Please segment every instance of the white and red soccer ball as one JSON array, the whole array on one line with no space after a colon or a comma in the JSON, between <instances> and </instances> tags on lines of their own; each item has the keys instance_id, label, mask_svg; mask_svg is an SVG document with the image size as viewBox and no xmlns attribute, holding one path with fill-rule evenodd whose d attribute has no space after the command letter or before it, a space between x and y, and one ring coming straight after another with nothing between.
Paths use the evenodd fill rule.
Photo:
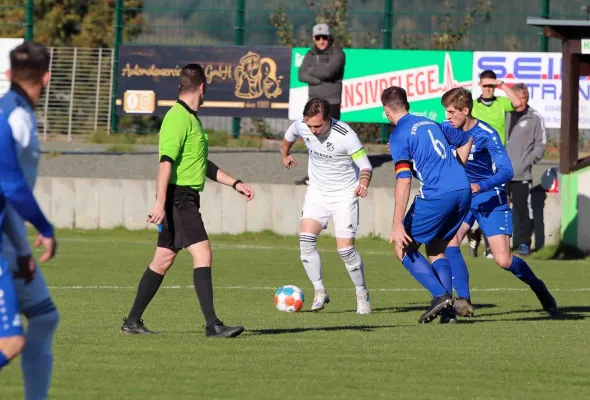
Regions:
<instances>
[{"instance_id":1,"label":"white and red soccer ball","mask_svg":"<svg viewBox=\"0 0 590 400\"><path fill-rule=\"evenodd\" d=\"M303 304L305 300L303 291L299 287L292 285L286 285L281 287L276 291L274 301L275 305L279 311L286 312L299 312L302 308Z\"/></svg>"}]
</instances>

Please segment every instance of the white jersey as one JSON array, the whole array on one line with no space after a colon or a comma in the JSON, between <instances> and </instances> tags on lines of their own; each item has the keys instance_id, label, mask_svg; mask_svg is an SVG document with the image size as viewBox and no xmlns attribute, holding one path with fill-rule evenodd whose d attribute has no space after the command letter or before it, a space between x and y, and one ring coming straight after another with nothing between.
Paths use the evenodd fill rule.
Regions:
<instances>
[{"instance_id":1,"label":"white jersey","mask_svg":"<svg viewBox=\"0 0 590 400\"><path fill-rule=\"evenodd\" d=\"M298 120L291 125L285 134L285 139L294 143L298 138L302 138L308 148L309 160L308 166L309 184L310 189L326 196L353 196L355 190L359 183L359 170L351 156L364 148L354 130L348 124L332 118L332 126L328 133L319 137L313 134L303 120Z\"/></svg>"}]
</instances>

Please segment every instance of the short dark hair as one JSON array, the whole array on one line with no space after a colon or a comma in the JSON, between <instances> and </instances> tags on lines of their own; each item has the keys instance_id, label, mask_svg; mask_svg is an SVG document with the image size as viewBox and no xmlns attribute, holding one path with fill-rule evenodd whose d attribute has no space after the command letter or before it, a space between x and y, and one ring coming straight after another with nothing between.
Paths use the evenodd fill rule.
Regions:
<instances>
[{"instance_id":1,"label":"short dark hair","mask_svg":"<svg viewBox=\"0 0 590 400\"><path fill-rule=\"evenodd\" d=\"M194 92L198 90L201 84L206 84L206 76L203 68L200 64L192 63L182 68L180 73L179 86L179 90L180 94Z\"/></svg>"},{"instance_id":2,"label":"short dark hair","mask_svg":"<svg viewBox=\"0 0 590 400\"><path fill-rule=\"evenodd\" d=\"M467 107L471 111L473 107L473 100L471 92L461 87L451 89L442 95L441 102L445 108L451 106L458 110L462 110Z\"/></svg>"},{"instance_id":3,"label":"short dark hair","mask_svg":"<svg viewBox=\"0 0 590 400\"><path fill-rule=\"evenodd\" d=\"M328 101L324 99L318 98L311 98L306 104L303 111L303 117L308 118L313 117L321 113L323 121L326 121L331 118L331 107Z\"/></svg>"},{"instance_id":4,"label":"short dark hair","mask_svg":"<svg viewBox=\"0 0 590 400\"><path fill-rule=\"evenodd\" d=\"M381 101L383 105L388 107L392 109L404 109L408 112L410 107L407 99L407 95L405 89L397 86L391 86L383 91L381 97Z\"/></svg>"},{"instance_id":5,"label":"short dark hair","mask_svg":"<svg viewBox=\"0 0 590 400\"><path fill-rule=\"evenodd\" d=\"M497 79L496 73L494 71L490 70L484 70L480 75L480 80L483 79L487 78L490 79Z\"/></svg>"},{"instance_id":6,"label":"short dark hair","mask_svg":"<svg viewBox=\"0 0 590 400\"><path fill-rule=\"evenodd\" d=\"M45 46L35 42L29 41L25 41L10 52L11 80L19 82L40 82L45 74L49 71L50 55Z\"/></svg>"}]
</instances>

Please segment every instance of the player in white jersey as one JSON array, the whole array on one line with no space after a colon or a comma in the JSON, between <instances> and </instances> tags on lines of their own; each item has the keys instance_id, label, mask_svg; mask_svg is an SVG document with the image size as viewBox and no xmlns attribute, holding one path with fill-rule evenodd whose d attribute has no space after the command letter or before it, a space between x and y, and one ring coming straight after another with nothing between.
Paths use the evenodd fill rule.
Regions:
<instances>
[{"instance_id":1,"label":"player in white jersey","mask_svg":"<svg viewBox=\"0 0 590 400\"><path fill-rule=\"evenodd\" d=\"M25 335L25 345L21 355L21 363L25 388L25 398L38 400L47 398L51 378L53 361L52 350L53 336L59 321L59 314L51 298L42 273L31 254L24 221L8 203L3 226L2 253L13 272L13 281L22 314L27 318L28 324ZM34 108L50 78L49 68L50 56L46 48L39 44L31 42L25 42L10 52L11 68L8 75L11 82L11 88L0 100L0 110L7 118L16 149L21 171L28 186L33 190L37 177L40 149Z\"/></svg>"},{"instance_id":2,"label":"player in white jersey","mask_svg":"<svg viewBox=\"0 0 590 400\"><path fill-rule=\"evenodd\" d=\"M322 230L327 228L329 219L333 221L338 251L356 288L357 304L357 314L369 314L371 311L368 291L365 282L363 261L353 245L359 221L359 197L366 197L372 174L372 167L365 150L357 135L350 126L331 117L330 103L322 99L312 97L305 106L302 119L295 122L290 126L285 134L281 150L282 162L286 169L299 164L290 153L291 148L298 138L302 138L308 149L309 159L308 169L309 183L301 216L300 229L300 257L306 272L314 287L315 294L311 310L320 310L330 301L322 280L321 261L316 245L318 236Z\"/></svg>"}]
</instances>

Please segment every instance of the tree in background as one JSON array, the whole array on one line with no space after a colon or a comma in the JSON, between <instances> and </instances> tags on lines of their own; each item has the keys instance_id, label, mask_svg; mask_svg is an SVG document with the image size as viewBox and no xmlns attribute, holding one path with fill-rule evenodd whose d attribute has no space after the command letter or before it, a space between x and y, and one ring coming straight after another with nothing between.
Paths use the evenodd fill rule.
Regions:
<instances>
[{"instance_id":1,"label":"tree in background","mask_svg":"<svg viewBox=\"0 0 590 400\"><path fill-rule=\"evenodd\" d=\"M100 48L112 47L114 39L115 0L35 0L35 40L47 46L62 46ZM0 8L0 37L24 37L25 6L26 0L5 0L4 8ZM137 36L141 32L143 0L124 0L124 6L127 10L124 15L125 23L124 35L126 39Z\"/></svg>"}]
</instances>

